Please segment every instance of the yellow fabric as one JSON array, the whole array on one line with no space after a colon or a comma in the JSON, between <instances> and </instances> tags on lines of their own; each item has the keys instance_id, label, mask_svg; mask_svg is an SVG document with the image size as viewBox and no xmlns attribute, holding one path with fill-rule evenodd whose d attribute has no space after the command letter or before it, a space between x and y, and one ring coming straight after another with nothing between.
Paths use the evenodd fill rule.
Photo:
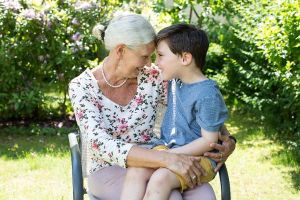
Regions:
<instances>
[{"instance_id":1,"label":"yellow fabric","mask_svg":"<svg viewBox=\"0 0 300 200\"><path fill-rule=\"evenodd\" d=\"M200 156L201 157L200 164L205 171L206 171L207 175L205 176L201 176L200 179L201 183L205 183L209 182L214 179L214 178L216 174L214 171L214 169L210 160L206 157ZM181 187L181 192L182 192L188 188L187 184L186 183L183 178L176 174L177 177L180 183ZM155 147L152 149L159 150L167 150L168 148L168 147L163 145L159 145Z\"/></svg>"},{"instance_id":2,"label":"yellow fabric","mask_svg":"<svg viewBox=\"0 0 300 200\"><path fill-rule=\"evenodd\" d=\"M166 150L170 149L166 146L162 145L157 145L159 146L156 146L152 149L157 150Z\"/></svg>"}]
</instances>

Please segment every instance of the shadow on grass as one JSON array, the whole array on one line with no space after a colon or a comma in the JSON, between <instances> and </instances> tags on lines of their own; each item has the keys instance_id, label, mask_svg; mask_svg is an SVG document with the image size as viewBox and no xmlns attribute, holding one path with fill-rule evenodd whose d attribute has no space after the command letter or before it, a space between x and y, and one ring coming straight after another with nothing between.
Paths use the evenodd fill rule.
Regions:
<instances>
[{"instance_id":1,"label":"shadow on grass","mask_svg":"<svg viewBox=\"0 0 300 200\"><path fill-rule=\"evenodd\" d=\"M16 127L16 126L1 128L0 131L0 158L6 160L21 159L31 155L47 155L49 154L58 156L64 154L68 153L69 149L67 134L77 128L62 128L41 127L34 125L36 126L22 127Z\"/></svg>"},{"instance_id":2,"label":"shadow on grass","mask_svg":"<svg viewBox=\"0 0 300 200\"><path fill-rule=\"evenodd\" d=\"M295 190L300 190L300 145L300 139L295 136L277 133L274 129L266 126L255 116L248 113L243 113L238 111L231 113L231 117L228 123L230 124L231 129L239 144L243 144L240 147L245 148L256 146L262 146L267 144L257 142L258 140L266 138L270 140L274 143L280 144L284 147L278 151L271 154L272 162L278 165L288 166L294 168L286 174L291 178L292 183Z\"/></svg>"},{"instance_id":3,"label":"shadow on grass","mask_svg":"<svg viewBox=\"0 0 300 200\"><path fill-rule=\"evenodd\" d=\"M246 147L251 147L255 145L254 141L255 139L263 137L263 128L258 119L255 118L255 117L245 113L239 112L235 111L237 112L232 112L230 118L228 122L229 125L230 123L231 131L232 129L234 135L237 139L239 143Z\"/></svg>"},{"instance_id":4,"label":"shadow on grass","mask_svg":"<svg viewBox=\"0 0 300 200\"><path fill-rule=\"evenodd\" d=\"M292 178L293 186L296 190L300 191L300 177L299 179L300 175L300 169L296 170L294 170L290 172L290 174Z\"/></svg>"}]
</instances>

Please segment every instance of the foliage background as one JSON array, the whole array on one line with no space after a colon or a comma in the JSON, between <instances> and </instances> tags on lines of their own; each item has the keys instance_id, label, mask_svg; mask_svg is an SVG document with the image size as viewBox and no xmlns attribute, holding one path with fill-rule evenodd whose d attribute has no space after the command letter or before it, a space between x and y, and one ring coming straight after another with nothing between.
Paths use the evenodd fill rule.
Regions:
<instances>
[{"instance_id":1,"label":"foliage background","mask_svg":"<svg viewBox=\"0 0 300 200\"><path fill-rule=\"evenodd\" d=\"M105 23L119 10L141 13L148 18L157 30L172 23L182 22L193 23L206 30L211 41L206 69L206 74L210 77L217 80L226 99L226 103L233 110L237 110L242 113L252 113L258 122L266 128L270 127L275 128L276 132L270 132L268 136L278 139L283 142L288 150L300 155L299 145L300 141L300 89L300 9L299 2L295 0L262 0L258 1L244 0L199 0L195 1L187 0L122 1L116 0L112 1L38 0L6 0L0 3L0 121L28 119L33 120L55 119L69 116L72 112L67 95L68 82L86 68L96 64L107 54L102 44L91 35L91 29L97 23Z\"/></svg>"}]
</instances>

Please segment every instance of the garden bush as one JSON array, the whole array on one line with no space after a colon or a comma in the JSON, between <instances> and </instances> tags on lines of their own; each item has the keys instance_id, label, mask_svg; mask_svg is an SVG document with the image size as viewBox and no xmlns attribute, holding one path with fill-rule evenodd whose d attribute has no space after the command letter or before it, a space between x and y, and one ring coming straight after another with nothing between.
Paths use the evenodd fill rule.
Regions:
<instances>
[{"instance_id":1,"label":"garden bush","mask_svg":"<svg viewBox=\"0 0 300 200\"><path fill-rule=\"evenodd\" d=\"M224 61L222 77L227 77L222 84L222 88L231 99L237 99L243 103L238 106L243 106L252 110L263 122L267 122L276 128L279 133L288 133L295 136L300 137L300 80L300 9L297 1L265 1L242 3L237 3L232 1L230 7L230 13L227 12L227 24L221 24L217 29L217 34L218 42L224 51L222 59Z\"/></svg>"},{"instance_id":2,"label":"garden bush","mask_svg":"<svg viewBox=\"0 0 300 200\"><path fill-rule=\"evenodd\" d=\"M5 0L0 7L0 80L1 84L0 89L0 120L27 118L37 118L42 119L65 115L67 102L66 95L68 82L88 66L89 60L100 59L105 56L105 51L101 43L91 36L91 30L96 22L104 23L113 12L113 8L121 4L117 1L108 5L108 1L99 1L99 3L69 1L29 1L19 1Z\"/></svg>"},{"instance_id":3,"label":"garden bush","mask_svg":"<svg viewBox=\"0 0 300 200\"><path fill-rule=\"evenodd\" d=\"M152 2L146 1L96 1L82 2L73 0L61 1L45 1L30 4L26 1L11 1L6 0L0 8L0 82L0 120L6 119L19 118L64 116L66 111L70 110L66 95L68 81L89 66L89 61L97 58L102 59L106 53L101 43L96 41L90 34L93 26L96 22L106 22L112 14L126 3L131 11L139 12L143 9L153 10L157 23L162 24L169 22L175 23L184 21L197 24L208 32L211 43L209 51L205 73L211 77L217 79L228 104L240 109L249 110L257 115L258 120L276 127L279 134L283 133L300 138L300 125L299 121L300 105L300 35L300 10L298 1L291 0L287 1L268 0L252 1L235 0L221 1L199 0L195 1L185 0L174 0L172 4L166 6L166 1L158 0Z\"/></svg>"},{"instance_id":4,"label":"garden bush","mask_svg":"<svg viewBox=\"0 0 300 200\"><path fill-rule=\"evenodd\" d=\"M217 80L226 98L227 104L236 108L254 113L262 124L273 126L277 131L277 135L291 136L290 138L300 138L300 55L300 9L299 2L293 0L285 1L269 0L251 1L235 0L221 1L199 0L195 1L185 0L174 0L172 5L166 6L164 0L158 0L156 6L156 11L165 13L164 15L169 14L172 18L173 23L184 21L188 23L194 23L206 30L209 35L210 43L206 68L206 74L211 77Z\"/></svg>"}]
</instances>

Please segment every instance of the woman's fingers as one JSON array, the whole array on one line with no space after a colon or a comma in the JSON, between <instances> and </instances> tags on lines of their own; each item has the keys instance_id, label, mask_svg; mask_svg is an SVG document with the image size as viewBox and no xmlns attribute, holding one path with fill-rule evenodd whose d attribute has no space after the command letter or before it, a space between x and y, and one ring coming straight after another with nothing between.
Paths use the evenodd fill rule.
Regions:
<instances>
[{"instance_id":1,"label":"woman's fingers","mask_svg":"<svg viewBox=\"0 0 300 200\"><path fill-rule=\"evenodd\" d=\"M210 148L211 147L220 151L220 152L224 152L225 150L225 146L220 144L215 143L211 143L213 144L210 144Z\"/></svg>"},{"instance_id":2,"label":"woman's fingers","mask_svg":"<svg viewBox=\"0 0 300 200\"><path fill-rule=\"evenodd\" d=\"M201 176L206 176L207 174L206 172L200 164L200 160L196 160L194 163L194 167L196 168L193 168L195 175L196 173L197 179L197 184L198 186L200 182L201 184Z\"/></svg>"},{"instance_id":3,"label":"woman's fingers","mask_svg":"<svg viewBox=\"0 0 300 200\"><path fill-rule=\"evenodd\" d=\"M220 161L220 153L209 152L205 152L204 155L205 156L210 158L218 162Z\"/></svg>"},{"instance_id":4,"label":"woman's fingers","mask_svg":"<svg viewBox=\"0 0 300 200\"><path fill-rule=\"evenodd\" d=\"M208 157L216 161L217 163L217 167L215 168L215 172L216 172L220 169L223 164L228 158L234 150L235 148L235 142L234 142L227 136L221 135L220 134L219 139L222 140L222 144L213 143L209 145L211 146L211 147L218 150L220 152L214 153L216 152L208 152L204 153L204 156Z\"/></svg>"},{"instance_id":5,"label":"woman's fingers","mask_svg":"<svg viewBox=\"0 0 300 200\"><path fill-rule=\"evenodd\" d=\"M189 188L192 188L197 185L202 175L206 174L205 170L201 167L200 162L201 158L199 157L189 156L181 154L175 154L179 157L177 157L177 161L172 163L174 165L170 165L169 168L170 170L179 175L183 178Z\"/></svg>"},{"instance_id":6,"label":"woman's fingers","mask_svg":"<svg viewBox=\"0 0 300 200\"><path fill-rule=\"evenodd\" d=\"M192 188L196 185L197 185L198 180L197 175L193 172L191 172L190 176L191 180Z\"/></svg>"},{"instance_id":7,"label":"woman's fingers","mask_svg":"<svg viewBox=\"0 0 300 200\"><path fill-rule=\"evenodd\" d=\"M207 174L205 170L203 168L200 163L201 157L191 157L191 158L193 161L193 166L192 164L190 171L191 169L191 175L190 175L191 177L193 186L199 185L200 182L201 184L201 178L202 176L206 176Z\"/></svg>"},{"instance_id":8,"label":"woman's fingers","mask_svg":"<svg viewBox=\"0 0 300 200\"><path fill-rule=\"evenodd\" d=\"M221 162L217 163L217 165L215 169L214 170L216 174L220 169L224 163L225 162Z\"/></svg>"},{"instance_id":9,"label":"woman's fingers","mask_svg":"<svg viewBox=\"0 0 300 200\"><path fill-rule=\"evenodd\" d=\"M189 188L193 188L193 184L192 179L190 175L186 175L185 178L184 176L185 182Z\"/></svg>"},{"instance_id":10,"label":"woman's fingers","mask_svg":"<svg viewBox=\"0 0 300 200\"><path fill-rule=\"evenodd\" d=\"M202 172L196 167L191 167L190 171L190 175L192 182L193 186L197 185L198 181L199 181L199 177L200 177Z\"/></svg>"}]
</instances>

